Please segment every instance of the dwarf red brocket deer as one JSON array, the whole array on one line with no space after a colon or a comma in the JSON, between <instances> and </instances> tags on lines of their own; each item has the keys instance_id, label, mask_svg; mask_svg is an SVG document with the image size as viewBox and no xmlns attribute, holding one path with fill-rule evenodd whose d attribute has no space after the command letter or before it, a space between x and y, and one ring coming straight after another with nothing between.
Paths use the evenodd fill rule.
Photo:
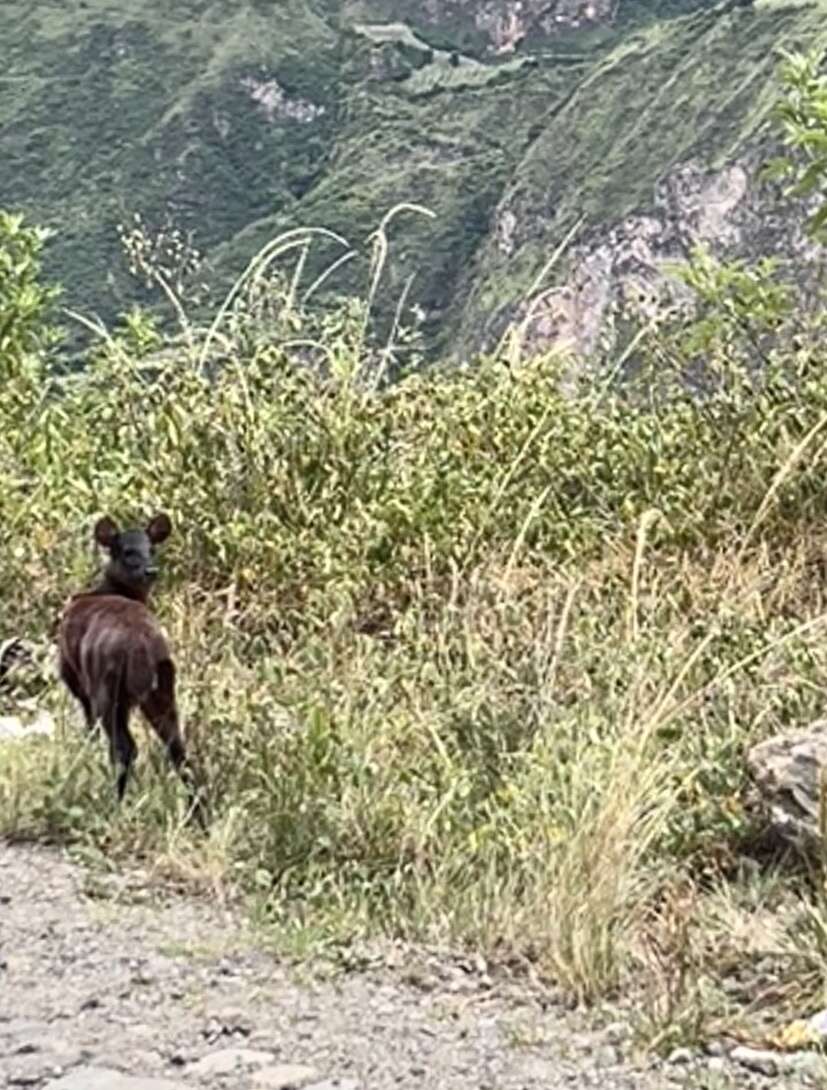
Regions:
<instances>
[{"instance_id":1,"label":"dwarf red brocket deer","mask_svg":"<svg viewBox=\"0 0 827 1090\"><path fill-rule=\"evenodd\" d=\"M154 548L168 538L172 529L169 517L163 513L156 515L145 528L120 531L110 517L101 518L94 527L94 540L110 554L100 584L72 597L64 609L58 628L59 669L62 679L79 702L90 730L99 719L108 740L111 762L117 770L116 791L119 802L123 797L137 748L129 728L130 713L137 706L166 747L167 755L190 793L191 813L204 826L204 813L180 727L175 692L175 668L167 641L146 603L157 572Z\"/></svg>"}]
</instances>

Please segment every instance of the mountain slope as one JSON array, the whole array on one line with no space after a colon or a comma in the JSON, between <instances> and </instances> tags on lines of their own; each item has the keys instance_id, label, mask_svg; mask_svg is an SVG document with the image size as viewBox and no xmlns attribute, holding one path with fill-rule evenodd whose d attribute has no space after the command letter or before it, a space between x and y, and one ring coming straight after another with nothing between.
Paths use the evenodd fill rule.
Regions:
<instances>
[{"instance_id":1,"label":"mountain slope","mask_svg":"<svg viewBox=\"0 0 827 1090\"><path fill-rule=\"evenodd\" d=\"M718 8L657 25L622 41L586 72L573 90L544 116L539 133L513 171L487 238L478 251L460 313L463 334L468 343L479 343L479 327L499 329L570 228L582 218L583 226L577 237L580 272L599 295L632 249L638 249L638 273L651 282L653 270L640 267L687 256L692 243L704 239L720 250L753 256L764 247L782 243L780 252L790 254L801 223L796 207L772 208L786 220L787 231L768 239L765 223L753 222L738 230L748 207L773 201L756 176L768 135L768 115L777 92L774 76L780 50L827 42L827 4L806 5L767 4L756 9ZM616 252L602 257L611 267L600 284L585 267L607 246ZM695 223L706 199L723 206L707 225ZM739 188L727 193L726 171L739 164Z\"/></svg>"},{"instance_id":2,"label":"mountain slope","mask_svg":"<svg viewBox=\"0 0 827 1090\"><path fill-rule=\"evenodd\" d=\"M119 256L117 227L138 212L152 229L174 224L208 254L224 277L236 273L262 242L290 225L323 225L359 243L398 202L421 202L437 214L433 221L409 212L393 222L388 304L415 273L411 298L423 303L432 347L441 351L475 346L497 334L567 230L583 216L578 241L598 240L625 217L653 207L656 184L687 160L716 169L756 145L770 100L776 47L827 39L827 0L804 6L760 0L755 8L690 3L538 3L388 0L248 0L244 3L144 0L67 0L63 3L6 1L0 11L0 54L5 62L0 113L0 204L21 208L60 231L50 250L50 272L64 282L70 304L111 317L141 293Z\"/></svg>"}]
</instances>

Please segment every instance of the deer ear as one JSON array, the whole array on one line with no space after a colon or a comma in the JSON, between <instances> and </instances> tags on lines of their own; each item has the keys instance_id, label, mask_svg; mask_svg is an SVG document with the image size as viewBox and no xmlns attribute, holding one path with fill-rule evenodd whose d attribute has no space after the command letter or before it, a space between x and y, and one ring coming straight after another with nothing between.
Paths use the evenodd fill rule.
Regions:
<instances>
[{"instance_id":1,"label":"deer ear","mask_svg":"<svg viewBox=\"0 0 827 1090\"><path fill-rule=\"evenodd\" d=\"M168 538L172 530L172 525L167 513L159 513L150 521L146 529L147 536L153 544L159 544Z\"/></svg>"},{"instance_id":2,"label":"deer ear","mask_svg":"<svg viewBox=\"0 0 827 1090\"><path fill-rule=\"evenodd\" d=\"M97 543L104 548L111 549L118 534L117 526L111 518L105 516L96 523L94 529L94 538Z\"/></svg>"}]
</instances>

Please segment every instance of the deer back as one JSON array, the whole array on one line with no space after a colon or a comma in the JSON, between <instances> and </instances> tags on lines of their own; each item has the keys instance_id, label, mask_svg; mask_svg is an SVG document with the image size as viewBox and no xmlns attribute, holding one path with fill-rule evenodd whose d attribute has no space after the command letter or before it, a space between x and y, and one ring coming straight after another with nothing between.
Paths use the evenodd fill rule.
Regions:
<instances>
[{"instance_id":1,"label":"deer back","mask_svg":"<svg viewBox=\"0 0 827 1090\"><path fill-rule=\"evenodd\" d=\"M159 663L171 658L167 641L150 611L143 603L116 595L85 593L72 598L63 614L58 631L58 646L61 657L66 660L80 680L90 698L104 685L116 679L123 687L132 704L141 701L155 685Z\"/></svg>"}]
</instances>

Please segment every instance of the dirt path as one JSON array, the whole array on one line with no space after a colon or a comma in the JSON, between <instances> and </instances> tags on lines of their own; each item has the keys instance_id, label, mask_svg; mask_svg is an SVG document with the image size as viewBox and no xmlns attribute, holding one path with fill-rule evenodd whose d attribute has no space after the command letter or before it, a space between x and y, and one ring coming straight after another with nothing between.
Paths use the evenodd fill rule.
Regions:
<instances>
[{"instance_id":1,"label":"dirt path","mask_svg":"<svg viewBox=\"0 0 827 1090\"><path fill-rule=\"evenodd\" d=\"M680 1084L717 1087L757 1085L757 1075L721 1071L709 1083L706 1067L674 1063L637 1072L622 1062L617 1045L623 1025L588 1031L575 1014L549 1004L519 986L492 984L482 968L405 952L376 964L326 978L289 969L256 947L238 920L214 906L180 897L162 897L118 876L102 882L52 851L0 844L0 1086L58 1090L276 1090L303 1086L316 1090L555 1090L559 1087L651 1090Z\"/></svg>"}]
</instances>

